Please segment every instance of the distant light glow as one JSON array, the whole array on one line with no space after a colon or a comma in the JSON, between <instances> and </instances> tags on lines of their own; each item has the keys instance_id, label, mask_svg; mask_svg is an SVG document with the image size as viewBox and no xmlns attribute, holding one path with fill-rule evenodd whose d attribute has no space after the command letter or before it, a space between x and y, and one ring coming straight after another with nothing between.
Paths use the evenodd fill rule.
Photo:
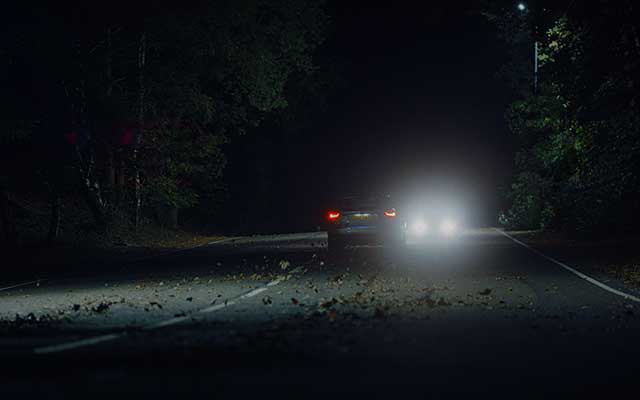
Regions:
<instances>
[{"instance_id":1,"label":"distant light glow","mask_svg":"<svg viewBox=\"0 0 640 400\"><path fill-rule=\"evenodd\" d=\"M443 220L443 221L440 226L440 232L445 236L451 236L455 234L457 230L457 225L455 221L448 219Z\"/></svg>"},{"instance_id":2,"label":"distant light glow","mask_svg":"<svg viewBox=\"0 0 640 400\"><path fill-rule=\"evenodd\" d=\"M393 218L397 216L395 209L385 210L384 214L386 217Z\"/></svg>"},{"instance_id":3,"label":"distant light glow","mask_svg":"<svg viewBox=\"0 0 640 400\"><path fill-rule=\"evenodd\" d=\"M340 212L336 211L329 211L328 214L328 218L330 221L334 221L338 219L340 216Z\"/></svg>"},{"instance_id":4,"label":"distant light glow","mask_svg":"<svg viewBox=\"0 0 640 400\"><path fill-rule=\"evenodd\" d=\"M422 236L426 234L427 232L428 227L426 223L424 221L420 220L415 222L414 222L411 227L411 231L414 235L418 236Z\"/></svg>"},{"instance_id":5,"label":"distant light glow","mask_svg":"<svg viewBox=\"0 0 640 400\"><path fill-rule=\"evenodd\" d=\"M524 3L519 3L517 7L518 7L518 10L523 11L527 10L526 9L526 7Z\"/></svg>"}]
</instances>

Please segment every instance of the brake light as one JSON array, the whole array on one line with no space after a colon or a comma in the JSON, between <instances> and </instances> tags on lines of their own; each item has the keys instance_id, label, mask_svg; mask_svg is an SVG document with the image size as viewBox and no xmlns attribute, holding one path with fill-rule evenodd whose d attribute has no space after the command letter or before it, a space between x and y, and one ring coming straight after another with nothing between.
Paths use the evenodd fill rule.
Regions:
<instances>
[{"instance_id":1,"label":"brake light","mask_svg":"<svg viewBox=\"0 0 640 400\"><path fill-rule=\"evenodd\" d=\"M334 221L338 220L340 216L340 212L336 211L329 211L328 214L328 218L330 221Z\"/></svg>"},{"instance_id":2,"label":"brake light","mask_svg":"<svg viewBox=\"0 0 640 400\"><path fill-rule=\"evenodd\" d=\"M393 218L397 216L396 211L395 209L389 209L384 212L384 215L389 218Z\"/></svg>"}]
</instances>

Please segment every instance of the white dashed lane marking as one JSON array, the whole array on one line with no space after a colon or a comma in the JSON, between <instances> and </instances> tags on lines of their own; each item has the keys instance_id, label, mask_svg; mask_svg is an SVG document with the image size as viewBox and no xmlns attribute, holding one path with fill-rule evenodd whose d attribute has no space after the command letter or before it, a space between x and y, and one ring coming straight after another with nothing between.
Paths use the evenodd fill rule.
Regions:
<instances>
[{"instance_id":1,"label":"white dashed lane marking","mask_svg":"<svg viewBox=\"0 0 640 400\"><path fill-rule=\"evenodd\" d=\"M195 312L188 316L184 316L176 317L145 326L142 329L146 331L159 329L182 323L193 318L198 314L204 314L218 311L236 304L238 300L252 297L267 290L271 286L266 286L276 281L273 281L268 284L260 288L254 289L248 292L219 304L213 305ZM40 347L34 349L35 354L45 354L61 352L90 346L118 339L127 335L126 331L107 335L102 335L56 345Z\"/></svg>"},{"instance_id":2,"label":"white dashed lane marking","mask_svg":"<svg viewBox=\"0 0 640 400\"><path fill-rule=\"evenodd\" d=\"M145 326L142 330L155 330L182 323L188 320L195 318L195 315L216 312L236 304L241 300L255 296L266 291L282 282L282 279L275 279L261 287L254 289L236 297L225 301L219 304L215 304L203 309L198 310L190 315L176 317ZM97 336L64 343L55 345L39 347L34 349L34 353L39 354L46 354L57 353L95 345L110 341L116 340L126 336L126 332L109 334ZM289 274L294 274L301 271L304 267L298 267L291 270Z\"/></svg>"},{"instance_id":3,"label":"white dashed lane marking","mask_svg":"<svg viewBox=\"0 0 640 400\"><path fill-rule=\"evenodd\" d=\"M105 342L115 340L125 335L121 333L116 333L114 334L110 334L97 336L76 341L69 342L57 345L35 348L34 351L37 354L43 354L61 352L78 348L83 347L90 346Z\"/></svg>"},{"instance_id":4,"label":"white dashed lane marking","mask_svg":"<svg viewBox=\"0 0 640 400\"><path fill-rule=\"evenodd\" d=\"M2 291L6 291L17 288L36 284L36 285L40 283L46 281L44 280L35 280L31 281L20 283L5 287L0 288L0 292Z\"/></svg>"}]
</instances>

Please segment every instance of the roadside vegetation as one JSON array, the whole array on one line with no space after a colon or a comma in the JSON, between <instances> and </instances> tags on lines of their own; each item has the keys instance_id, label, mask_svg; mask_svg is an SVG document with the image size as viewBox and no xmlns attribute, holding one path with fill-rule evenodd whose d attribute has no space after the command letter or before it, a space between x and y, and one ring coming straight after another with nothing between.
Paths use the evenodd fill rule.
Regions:
<instances>
[{"instance_id":1,"label":"roadside vegetation","mask_svg":"<svg viewBox=\"0 0 640 400\"><path fill-rule=\"evenodd\" d=\"M113 3L70 8L70 13L56 12L65 7L57 3L39 8L16 5L1 17L4 33L0 38L0 222L0 243L11 246L34 241L48 242L104 240L118 242L149 227L178 228L182 211L198 209L201 214L191 217L191 222L218 214L227 192L223 181L228 145L242 136L264 134L256 129L266 122L297 123L310 94L323 85L312 55L323 41L329 24L321 2L290 0L212 1L190 9L165 2Z\"/></svg>"},{"instance_id":2,"label":"roadside vegetation","mask_svg":"<svg viewBox=\"0 0 640 400\"><path fill-rule=\"evenodd\" d=\"M640 103L638 98L640 69L640 32L636 23L640 19L637 4L628 0L591 2L561 1L540 1L524 3L521 11L514 2L491 2L485 9L485 16L498 27L500 35L510 50L510 60L502 69L501 76L510 82L514 90L514 98L506 113L506 120L518 143L518 149L515 161L516 173L505 194L510 206L501 213L500 222L508 228L556 230L584 236L622 234L628 233L638 225L640 212ZM534 42L538 43L539 72L537 85L534 85Z\"/></svg>"}]
</instances>

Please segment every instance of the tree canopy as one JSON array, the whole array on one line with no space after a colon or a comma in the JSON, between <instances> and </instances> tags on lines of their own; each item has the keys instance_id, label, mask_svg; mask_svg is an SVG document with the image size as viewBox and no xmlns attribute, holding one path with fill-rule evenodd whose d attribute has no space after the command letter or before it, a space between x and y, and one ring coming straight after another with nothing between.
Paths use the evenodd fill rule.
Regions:
<instances>
[{"instance_id":1,"label":"tree canopy","mask_svg":"<svg viewBox=\"0 0 640 400\"><path fill-rule=\"evenodd\" d=\"M536 2L525 12L518 12L512 4L504 3L487 7L486 15L498 26L502 37L509 43L512 57L504 72L518 94L506 113L507 122L521 145L516 158L516 175L507 195L512 205L500 218L509 227L559 229L585 233L623 231L637 224L640 163L640 125L638 97L638 77L640 73L640 38L637 25L639 15L636 5L630 1L602 1L590 2ZM540 81L537 92L533 92L533 41L538 41L539 51Z\"/></svg>"},{"instance_id":2,"label":"tree canopy","mask_svg":"<svg viewBox=\"0 0 640 400\"><path fill-rule=\"evenodd\" d=\"M170 3L144 2L135 5L119 3L92 5L79 3L67 8L58 3L36 8L17 5L7 12L0 47L1 85L3 89L0 135L3 145L2 191L10 191L27 182L46 182L47 190L83 192L99 223L105 223L111 211L138 208L143 203L150 212L158 207L186 208L195 205L202 197L218 196L225 163L224 144L256 127L266 118L285 111L289 105L288 88L294 81L315 74L314 52L324 39L328 22L322 2L307 0L222 0L178 6ZM31 179L36 170L47 171L40 179Z\"/></svg>"}]
</instances>

